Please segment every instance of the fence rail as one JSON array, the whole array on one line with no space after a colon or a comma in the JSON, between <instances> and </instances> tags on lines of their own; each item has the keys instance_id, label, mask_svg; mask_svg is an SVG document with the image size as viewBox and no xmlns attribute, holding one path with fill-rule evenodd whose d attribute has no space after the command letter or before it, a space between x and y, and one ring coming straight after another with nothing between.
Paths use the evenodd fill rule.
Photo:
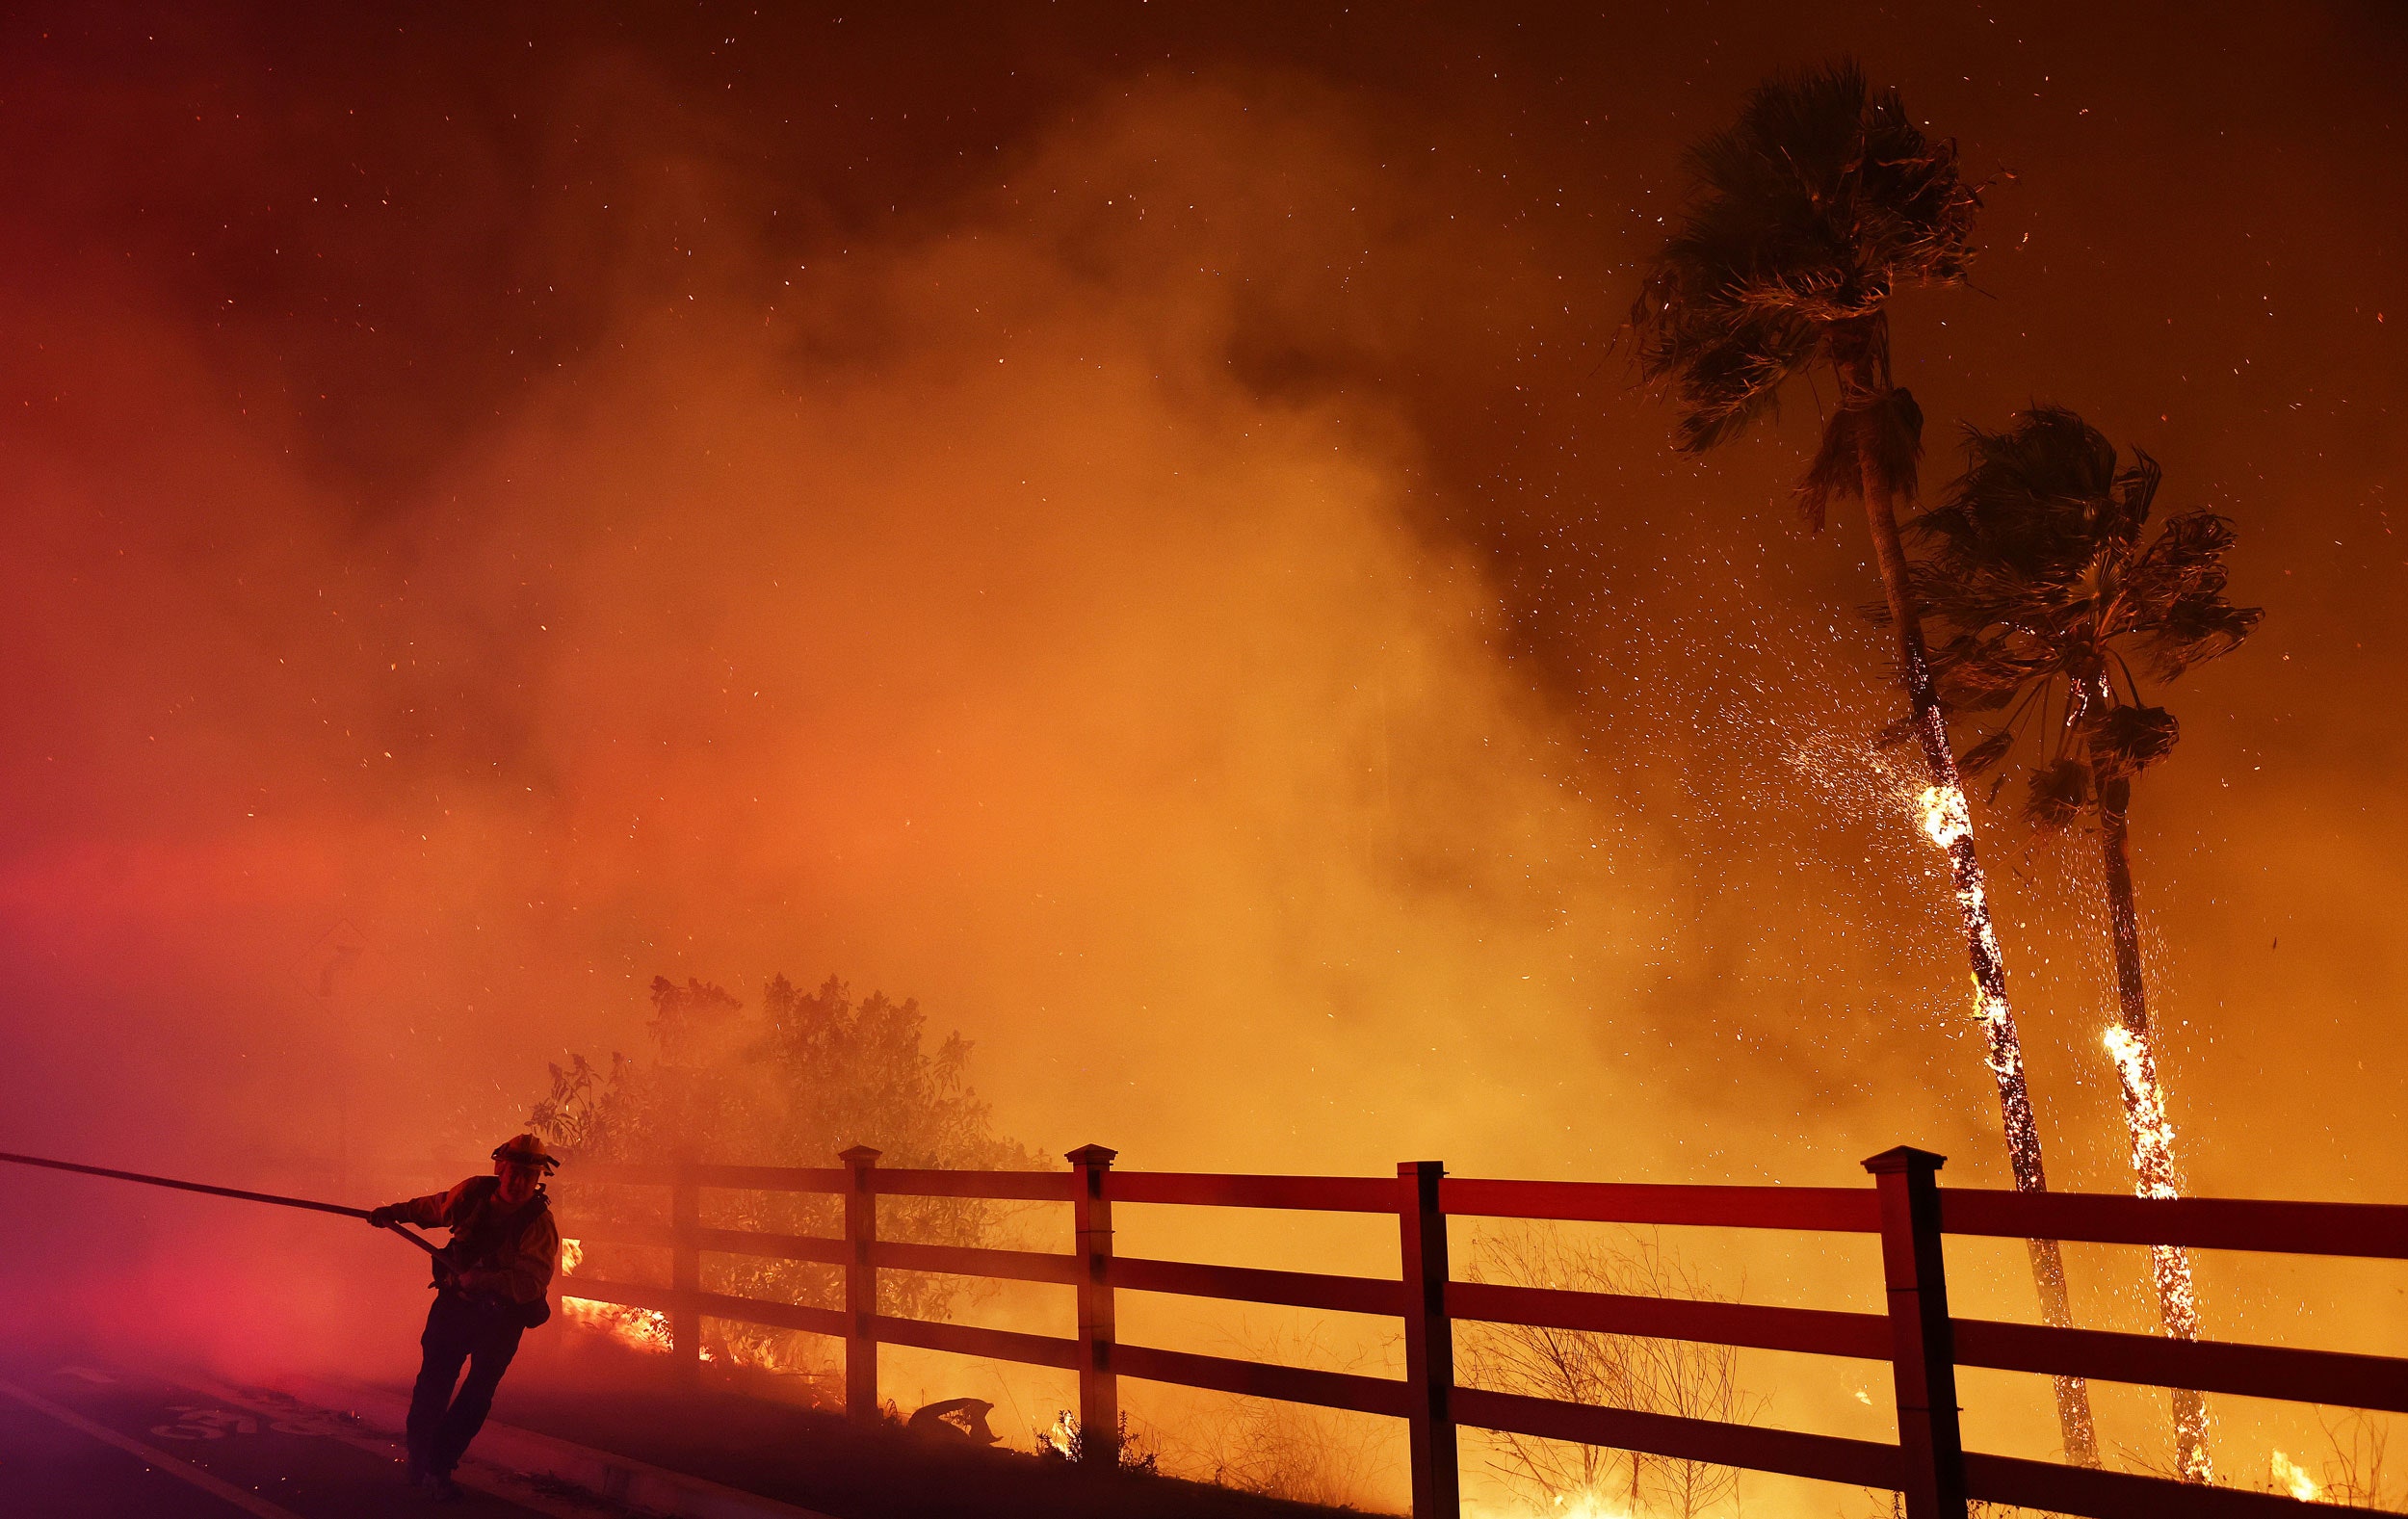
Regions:
<instances>
[{"instance_id":1,"label":"fence rail","mask_svg":"<svg viewBox=\"0 0 2408 1519\"><path fill-rule=\"evenodd\" d=\"M667 1314L675 1354L694 1364L704 1317L842 1338L849 1413L876 1417L878 1346L897 1345L1067 1370L1078 1375L1083 1459L1117 1462L1118 1379L1126 1377L1402 1418L1408 1425L1415 1519L1457 1515L1456 1430L1470 1427L1900 1492L1909 1519L1964 1519L1971 1499L2102 1519L2293 1519L2375 1511L1963 1450L1955 1368L1969 1366L2408 1413L2408 1359L1954 1318L1949 1311L1942 1241L1949 1234L2408 1260L2408 1207L1946 1190L1936 1184L1942 1157L1901 1147L1868 1161L1869 1189L1661 1186L1445 1178L1435 1162L1402 1164L1395 1179L1112 1171L1113 1151L1090 1145L1070 1155L1066 1173L879 1168L876 1151L856 1147L828 1169L716 1165L578 1166L579 1184L669 1189L668 1225L563 1218L562 1232L584 1241L667 1248L673 1282L667 1288L564 1275L563 1295ZM1892 1363L1899 1439L1894 1444L1556 1401L1454 1384L1453 1324L1483 1323L1690 1341ZM1446 1227L1458 1216L1866 1234L1880 1237L1888 1312L1859 1313L1585 1292L1452 1279ZM1114 1255L1111 1213L1113 1203L1378 1214L1399 1220L1399 1278L1264 1270ZM1400 1379L1311 1370L1119 1342L1115 1294L1156 1293L1400 1318L1407 1374ZM1078 1295L1078 1332L1069 1339L898 1317L877 1311L878 1270L928 1271L1070 1286ZM877 1199L884 1195L1070 1203L1074 1249L1067 1253L926 1244L878 1239ZM843 1310L703 1293L699 1258L707 1252L816 1262L843 1271ZM821 1193L843 1199L844 1234L826 1238L702 1227L703 1190Z\"/></svg>"}]
</instances>

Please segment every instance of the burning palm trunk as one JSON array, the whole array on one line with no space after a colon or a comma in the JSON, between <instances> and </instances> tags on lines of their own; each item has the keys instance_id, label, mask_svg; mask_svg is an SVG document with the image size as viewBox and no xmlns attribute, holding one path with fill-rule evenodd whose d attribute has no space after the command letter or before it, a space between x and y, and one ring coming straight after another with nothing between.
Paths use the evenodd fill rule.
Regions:
<instances>
[{"instance_id":1,"label":"burning palm trunk","mask_svg":"<svg viewBox=\"0 0 2408 1519\"><path fill-rule=\"evenodd\" d=\"M1975 845L1970 810L1931 676L1917 610L1909 595L1905 558L1887 483L1868 462L1863 490L1892 622L1898 636L1901 676L1913 709L1915 733L1932 782L1923 795L1923 826L1927 837L1947 854L1969 956L1975 1013L1986 1039L1985 1061L1993 1075L2016 1191L2047 1191L2042 1147L2006 986L2004 968ZM2084 1467L2102 1464L2085 1378L2057 1375L2052 1383L2066 1457ZM2044 1322L2055 1328L2074 1326L2060 1246L2054 1239L2026 1242Z\"/></svg>"},{"instance_id":2,"label":"burning palm trunk","mask_svg":"<svg viewBox=\"0 0 2408 1519\"><path fill-rule=\"evenodd\" d=\"M2170 682L2190 667L2230 654L2256 628L2263 611L2225 600L2225 556L2233 545L2233 524L2209 510L2179 512L2150 540L2143 531L2158 492L2158 462L2136 449L2127 468L2101 431L2060 406L2031 406L2001 434L1968 430L1964 469L1944 504L1916 523L1935 551L1914 570L1916 594L1953 633L1935 660L1948 699L1974 713L2007 713L2003 725L1967 752L1976 769L1998 763L2032 723L2048 732L2025 813L2044 828L2060 828L2098 813L2117 994L2117 1021L2108 1032L2140 1196L2176 1197L2175 1133L2167 1122L2143 978L2127 820L2133 775L2168 756L2181 733L2174 715L2143 698L2135 662ZM2173 1246L2150 1252L2159 1317L2175 1340L2200 1336L2189 1257ZM2176 1389L2175 1461L2186 1480L2210 1481L2209 1409L2199 1393ZM1921 651L1899 614L1908 670L1915 671ZM1943 733L1926 723L1926 749ZM2060 700L2050 723L2050 694Z\"/></svg>"},{"instance_id":3,"label":"burning palm trunk","mask_svg":"<svg viewBox=\"0 0 2408 1519\"><path fill-rule=\"evenodd\" d=\"M2180 1196L2173 1152L2174 1132L2166 1114L2142 978L2126 823L2130 779L2119 778L2100 787L2101 828L2121 1017L2103 1036L2115 1064L2130 1139L2136 1193L2142 1197L2169 1199ZM2170 1337L2191 1341L2199 1337L2199 1317L2188 1252L2181 1246L2159 1245L2151 1247L2152 1276L2162 1327ZM2203 1483L2212 1480L2212 1464L2208 1446L2208 1416L2203 1395L2192 1389L2172 1390L2178 1468L2184 1480Z\"/></svg>"},{"instance_id":4,"label":"burning palm trunk","mask_svg":"<svg viewBox=\"0 0 2408 1519\"><path fill-rule=\"evenodd\" d=\"M2011 1007L2005 993L2003 964L1974 844L1969 805L1956 775L1954 758L1936 703L1924 706L1918 727L1938 784L1927 788L1921 799L1924 832L1947 855L1968 944L1975 1015L1985 1033L1987 1062L1998 1092L2013 1179L2018 1192L2047 1191L2044 1158ZM2085 1378L2059 1375L2052 1382L2067 1457L2086 1467L2101 1464ZM2055 1328L2074 1326L2060 1244L2055 1240L2030 1239L2026 1244L2045 1323Z\"/></svg>"},{"instance_id":5,"label":"burning palm trunk","mask_svg":"<svg viewBox=\"0 0 2408 1519\"><path fill-rule=\"evenodd\" d=\"M2126 825L2133 776L2170 753L2180 731L2171 712L2144 701L2133 664L2143 662L2163 681L2234 650L2259 624L2261 609L2235 606L2224 596L2232 526L2212 511L2174 515L2151 541L2143 537L2160 477L2156 462L2136 450L2128 468L2100 432L2064 408L2033 406L2000 434L1968 430L1967 466L1943 505L1917 522L1935 551L1913 570L1913 591L1953 633L1935 661L1944 691L1964 711L2005 711L2004 724L1967 752L1976 770L2000 761L2018 743L2019 723L2048 730L2045 753L2032 772L2027 817L2044 827L2064 827L2094 810L2099 820L2119 1012L2106 1038L2116 1062L2138 1192L2145 1198L2177 1196L2176 1168L2145 994ZM2165 1333L2195 1340L2199 1319L2186 1253L2161 1246L2152 1252L2152 1276ZM2178 1473L2189 1481L2211 1481L2205 1401L2195 1391L2173 1392ZM1945 732L1918 699L1935 779L1932 837L1949 846L1965 830L1962 799L1943 770ZM1926 664L1898 591L1890 596L1911 686ZM1979 887L1959 865L1959 896L1973 910ZM2050 694L2061 698L2055 722L2049 722Z\"/></svg>"}]
</instances>

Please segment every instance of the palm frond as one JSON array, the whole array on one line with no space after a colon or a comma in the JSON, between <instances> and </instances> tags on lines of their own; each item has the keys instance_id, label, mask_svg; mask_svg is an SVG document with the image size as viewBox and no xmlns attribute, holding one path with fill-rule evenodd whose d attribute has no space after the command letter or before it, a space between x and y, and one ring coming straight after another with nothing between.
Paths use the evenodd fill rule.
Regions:
<instances>
[{"instance_id":1,"label":"palm frond","mask_svg":"<svg viewBox=\"0 0 2408 1519\"><path fill-rule=\"evenodd\" d=\"M2136 556L2124 580L2126 610L2121 629L2137 635L2142 650L2160 678L2174 679L2191 667L2227 655L2248 637L2262 617L2262 609L2235 607L2224 596L2228 576L2223 560L2238 538L2229 520L2212 511L2199 510L2170 517L2156 539Z\"/></svg>"},{"instance_id":2,"label":"palm frond","mask_svg":"<svg viewBox=\"0 0 2408 1519\"><path fill-rule=\"evenodd\" d=\"M1980 195L1960 176L1952 142L1931 142L1908 118L1895 91L1871 91L1853 61L1777 76L1752 92L1733 127L1697 143L1687 156L1692 190L1683 215L1643 280L1630 318L1640 377L1668 390L1682 409L1680 447L1698 451L1724 442L1773 407L1781 384L1827 354L1826 342L1837 327L1873 327L1889 296L1902 287L1961 282L1973 253L1969 236Z\"/></svg>"},{"instance_id":3,"label":"palm frond","mask_svg":"<svg viewBox=\"0 0 2408 1519\"><path fill-rule=\"evenodd\" d=\"M2062 828L2076 822L2094 800L2089 768L2078 759L2067 757L2035 769L2029 776L2025 814L2033 825L2047 828Z\"/></svg>"},{"instance_id":4,"label":"palm frond","mask_svg":"<svg viewBox=\"0 0 2408 1519\"><path fill-rule=\"evenodd\" d=\"M1776 407L1780 384L1813 361L1819 335L1804 323L1747 317L1722 308L1712 290L1699 288L1702 271L1666 260L1645 281L1631 316L1640 378L1669 391L1680 410L1677 446L1686 452L1702 452L1729 440L1763 414Z\"/></svg>"},{"instance_id":5,"label":"palm frond","mask_svg":"<svg viewBox=\"0 0 2408 1519\"><path fill-rule=\"evenodd\" d=\"M1938 504L1910 526L1921 556L1910 568L1910 588L1935 629L1948 633L1929 657L1945 703L1955 711L1994 711L2032 692L2054 689L2061 698L2045 763L2033 771L2028 815L2042 825L2060 824L2096 800L2096 786L2127 779L2172 752L2180 728L2169 710L2144 704L2131 667L2136 655L2164 679L2236 648L2257 626L2262 613L2227 601L2225 557L2235 541L2230 522L2211 511L2178 512L2146 536L2162 474L2156 460L2136 449L2123 466L2113 444L2070 409L2035 404L1999 432L1966 430L1964 471Z\"/></svg>"},{"instance_id":6,"label":"palm frond","mask_svg":"<svg viewBox=\"0 0 2408 1519\"><path fill-rule=\"evenodd\" d=\"M1822 527L1832 499L1863 499L1868 475L1879 484L1877 487L1893 497L1911 497L1916 489L1921 449L1922 413L1910 391L1895 386L1864 406L1837 410L1827 422L1821 445L1795 492L1801 511L1815 530Z\"/></svg>"},{"instance_id":7,"label":"palm frond","mask_svg":"<svg viewBox=\"0 0 2408 1519\"><path fill-rule=\"evenodd\" d=\"M1941 506L1916 520L1914 531L1956 575L2028 587L2058 587L2077 577L2101 547L2097 530L2102 513L2121 515L2115 502L2116 456L2113 445L2071 410L2036 405L1999 433L1967 426L1964 443L1967 464Z\"/></svg>"},{"instance_id":8,"label":"palm frond","mask_svg":"<svg viewBox=\"0 0 2408 1519\"><path fill-rule=\"evenodd\" d=\"M2118 704L2107 709L2091 723L2086 737L2094 771L2110 779L2128 777L2169 755L2179 739L2179 724L2173 714L2163 707Z\"/></svg>"},{"instance_id":9,"label":"palm frond","mask_svg":"<svg viewBox=\"0 0 2408 1519\"><path fill-rule=\"evenodd\" d=\"M2011 727L2001 729L1965 751L1958 759L1960 772L1967 776L1976 776L1987 772L2004 758L2017 737L2015 731Z\"/></svg>"},{"instance_id":10,"label":"palm frond","mask_svg":"<svg viewBox=\"0 0 2408 1519\"><path fill-rule=\"evenodd\" d=\"M2101 545L2120 558L2127 557L2150 516L2162 473L2155 459L2136 446L2133 451L2133 463L2116 475L2108 504L2102 511L2098 536Z\"/></svg>"},{"instance_id":11,"label":"palm frond","mask_svg":"<svg viewBox=\"0 0 2408 1519\"><path fill-rule=\"evenodd\" d=\"M2263 608L2233 606L2219 598L2185 601L2170 610L2157 627L2148 631L2143 647L2159 678L2171 681L2195 665L2219 658L2235 649L2256 629L2263 617Z\"/></svg>"},{"instance_id":12,"label":"palm frond","mask_svg":"<svg viewBox=\"0 0 2408 1519\"><path fill-rule=\"evenodd\" d=\"M2002 637L1960 634L1930 651L1926 658L1944 706L1950 711L1996 711L2014 699L2037 676L2050 673L2045 655L2017 647L2017 641Z\"/></svg>"}]
</instances>

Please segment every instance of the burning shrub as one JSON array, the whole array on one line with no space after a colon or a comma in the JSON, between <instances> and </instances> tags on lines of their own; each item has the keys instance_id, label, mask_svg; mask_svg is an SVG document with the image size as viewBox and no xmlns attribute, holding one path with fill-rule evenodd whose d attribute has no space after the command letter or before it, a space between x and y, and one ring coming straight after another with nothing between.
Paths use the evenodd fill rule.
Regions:
<instances>
[{"instance_id":1,"label":"burning shrub","mask_svg":"<svg viewBox=\"0 0 2408 1519\"><path fill-rule=\"evenodd\" d=\"M1084 1465L1086 1459L1086 1434L1074 1411L1060 1410L1052 1426L1034 1428L1034 1453L1040 1461L1056 1461L1076 1467ZM1128 1414L1120 1413L1117 1423L1117 1466L1122 1471L1155 1476L1159 1469L1159 1453L1152 1449L1150 1440L1141 1432L1133 1430Z\"/></svg>"}]
</instances>

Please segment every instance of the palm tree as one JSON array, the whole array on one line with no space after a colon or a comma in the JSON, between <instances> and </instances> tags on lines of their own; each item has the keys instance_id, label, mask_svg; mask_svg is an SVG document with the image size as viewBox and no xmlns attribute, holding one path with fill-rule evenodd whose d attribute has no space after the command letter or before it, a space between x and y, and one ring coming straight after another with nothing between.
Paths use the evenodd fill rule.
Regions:
<instances>
[{"instance_id":1,"label":"palm tree","mask_svg":"<svg viewBox=\"0 0 2408 1519\"><path fill-rule=\"evenodd\" d=\"M1980 194L1959 174L1953 142L1933 142L1910 120L1894 90L1871 91L1853 61L1769 80L1749 96L1735 126L1693 146L1688 158L1694 191L1684 218L1650 269L1631 316L1641 377L1669 392L1680 408L1679 446L1699 452L1728 441L1773 408L1785 381L1820 368L1835 380L1838 402L1797 495L1818 530L1832 499L1860 498L1866 510L1910 710L1907 721L1929 772L1922 825L1949 858L2016 1188L2046 1191L2044 1158L1967 804L1926 659L1894 504L1914 495L1922 416L1911 395L1892 382L1887 301L1899 288L1961 284L1974 251L1969 239ZM2055 1384L2061 1432L2069 1458L2097 1466L2098 1451L2085 1384L2068 1376ZM2045 1321L2071 1325L2060 1249L2054 1240L2028 1242Z\"/></svg>"},{"instance_id":2,"label":"palm tree","mask_svg":"<svg viewBox=\"0 0 2408 1519\"><path fill-rule=\"evenodd\" d=\"M2062 828L2087 814L2097 818L2118 997L2118 1020L2105 1034L2117 1069L2139 1195L2171 1198L2179 1192L2139 951L2127 819L2133 776L2170 753L2180 731L2171 712L2146 703L2134 664L2163 682L2236 648L2258 624L2262 612L2227 601L2224 558L2235 537L2229 521L2205 509L2170 516L2152 540L2142 541L2159 481L2159 465L2141 451L2121 470L2115 446L2070 410L2035 406L1999 434L1967 430L1967 468L1943 504L1913 524L1932 552L1911 571L1915 597L1954 634L1931 658L1942 699L1954 712L2004 713L1999 728L1963 756L1967 774L1991 769L2021 744L2036 750L2026 812L2036 824ZM2152 1250L2153 1278L2165 1332L2195 1340L2199 1322L2186 1250L2162 1245ZM2191 1481L2212 1480L2204 1400L2194 1391L2173 1393L2178 1468Z\"/></svg>"}]
</instances>

